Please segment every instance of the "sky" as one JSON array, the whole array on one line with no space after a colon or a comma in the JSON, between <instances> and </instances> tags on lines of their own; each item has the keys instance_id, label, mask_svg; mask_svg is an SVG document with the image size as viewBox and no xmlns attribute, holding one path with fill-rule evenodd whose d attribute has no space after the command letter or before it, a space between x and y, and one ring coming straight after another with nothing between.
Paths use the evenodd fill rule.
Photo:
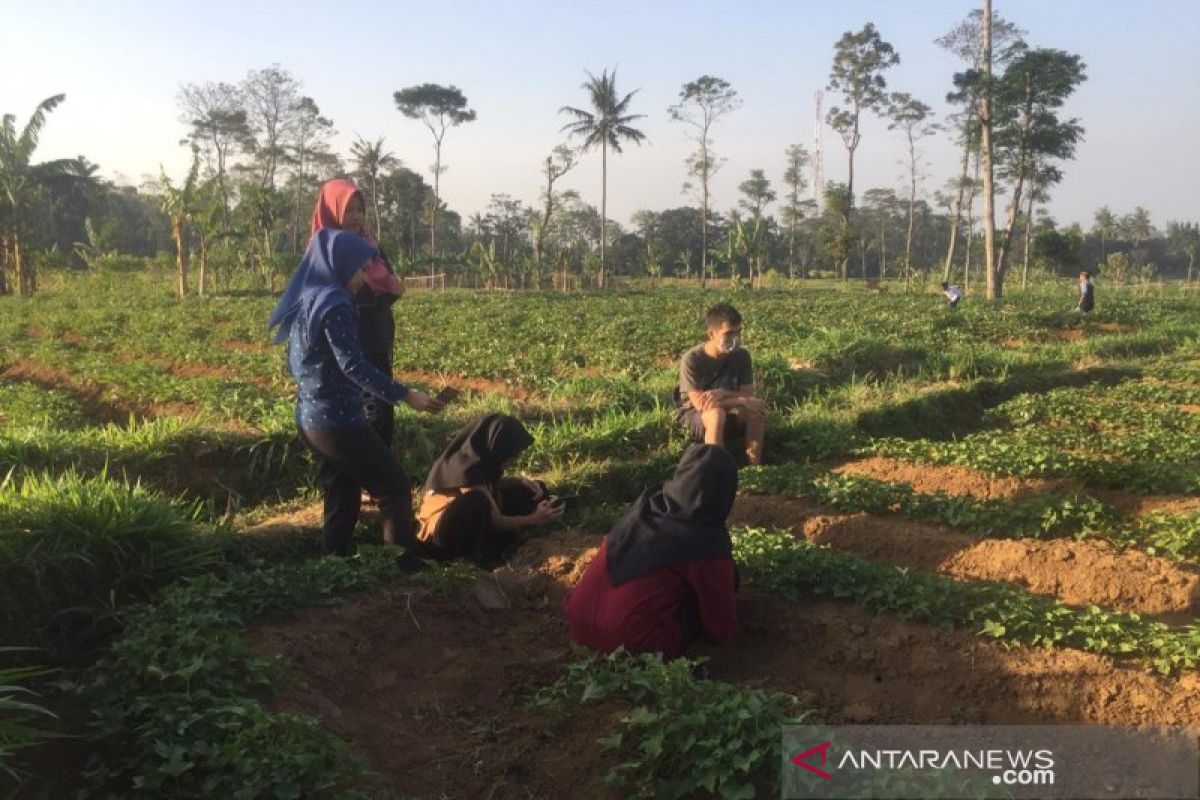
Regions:
<instances>
[{"instance_id":1,"label":"sky","mask_svg":"<svg viewBox=\"0 0 1200 800\"><path fill-rule=\"evenodd\" d=\"M691 142L667 113L683 84L705 73L722 77L738 91L743 105L712 129L714 147L724 162L713 183L715 209L730 210L750 169L762 169L780 191L786 146L797 142L814 149L814 93L826 86L836 39L870 20L902 58L886 75L889 91L905 91L931 105L939 119L951 110L943 101L958 60L933 43L978 4L948 0L743 0L737 3L700 0L534 0L423 2L362 0L340 6L303 0L284 3L249 0L84 2L0 0L0 113L13 113L21 126L41 99L59 92L67 94L44 128L37 160L84 155L107 177L134 184L160 170L180 178L190 161L175 97L181 84L211 81L239 82L249 70L277 64L291 72L336 127L335 147L345 156L354 137L385 138L387 149L429 180L433 140L423 125L398 113L391 94L402 87L428 82L460 86L479 118L446 134L441 196L465 217L484 208L493 192L536 203L541 185L540 164L556 144L564 143L562 105L586 106L585 72L616 68L619 92L638 90L630 106L649 141L608 159L609 216L627 225L634 211L692 204L682 189ZM1200 220L1200 157L1193 143L1200 135L1200 17L1194 0L994 0L995 12L1025 29L1029 43L1078 53L1089 75L1063 111L1080 119L1086 134L1047 207L1058 223L1090 226L1094 209L1106 204L1118 215L1144 205L1160 228L1169 220ZM904 140L879 119L867 118L855 163L856 193L878 186L907 193ZM958 152L949 134L923 141L922 196L931 199L958 170ZM601 181L599 152L594 152L560 182L598 207ZM825 180L846 180L847 156L838 135L824 127L822 144Z\"/></svg>"}]
</instances>

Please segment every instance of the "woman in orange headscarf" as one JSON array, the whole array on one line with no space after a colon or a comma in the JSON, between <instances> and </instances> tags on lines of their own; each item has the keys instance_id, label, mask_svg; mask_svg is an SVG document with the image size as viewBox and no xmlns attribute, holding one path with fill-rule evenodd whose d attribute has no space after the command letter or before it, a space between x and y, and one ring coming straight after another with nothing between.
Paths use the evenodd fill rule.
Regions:
<instances>
[{"instance_id":1,"label":"woman in orange headscarf","mask_svg":"<svg viewBox=\"0 0 1200 800\"><path fill-rule=\"evenodd\" d=\"M398 278L381 249L368 267L364 284L355 296L358 313L359 335L364 355L371 364L389 377L393 374L393 348L395 328L391 306L404 292L403 282ZM378 242L365 228L366 207L364 197L358 186L348 179L336 178L323 183L312 217L311 234L327 228L353 231L378 249ZM388 445L392 444L394 428L393 407L369 395L364 395L364 409L368 422Z\"/></svg>"}]
</instances>

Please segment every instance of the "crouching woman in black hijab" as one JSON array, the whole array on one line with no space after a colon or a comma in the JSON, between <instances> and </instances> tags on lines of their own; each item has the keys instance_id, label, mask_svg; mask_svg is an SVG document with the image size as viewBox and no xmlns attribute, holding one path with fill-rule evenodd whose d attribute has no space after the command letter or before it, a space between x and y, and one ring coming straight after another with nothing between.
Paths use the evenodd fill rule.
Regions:
<instances>
[{"instance_id":1,"label":"crouching woman in black hijab","mask_svg":"<svg viewBox=\"0 0 1200 800\"><path fill-rule=\"evenodd\" d=\"M722 446L696 445L685 454L671 479L644 492L624 518L609 531L597 554L564 606L572 638L579 643L606 654L622 646L629 652L660 652L669 658L679 656L688 645L703 635L718 645L730 639L738 628L735 597L736 573L726 521L737 491L737 470L732 456Z\"/></svg>"},{"instance_id":2,"label":"crouching woman in black hijab","mask_svg":"<svg viewBox=\"0 0 1200 800\"><path fill-rule=\"evenodd\" d=\"M433 465L425 485L418 515L418 538L431 556L448 559L467 557L486 567L498 560L505 547L516 540L516 531L526 527L547 524L561 518L564 509L551 503L543 484L523 478L503 477L506 466L533 443L533 438L519 420L503 414L491 414L477 419L458 433Z\"/></svg>"}]
</instances>

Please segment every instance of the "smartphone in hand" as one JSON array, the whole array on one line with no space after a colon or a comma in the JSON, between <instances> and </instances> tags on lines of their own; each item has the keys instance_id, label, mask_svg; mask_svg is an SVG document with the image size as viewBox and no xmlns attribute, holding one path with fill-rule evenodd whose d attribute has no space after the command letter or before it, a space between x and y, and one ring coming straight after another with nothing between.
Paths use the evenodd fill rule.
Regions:
<instances>
[{"instance_id":1,"label":"smartphone in hand","mask_svg":"<svg viewBox=\"0 0 1200 800\"><path fill-rule=\"evenodd\" d=\"M561 508L566 509L568 502L572 502L578 499L580 495L574 494L576 495L564 495L560 496L554 495L550 496L549 500L552 506L556 508Z\"/></svg>"}]
</instances>

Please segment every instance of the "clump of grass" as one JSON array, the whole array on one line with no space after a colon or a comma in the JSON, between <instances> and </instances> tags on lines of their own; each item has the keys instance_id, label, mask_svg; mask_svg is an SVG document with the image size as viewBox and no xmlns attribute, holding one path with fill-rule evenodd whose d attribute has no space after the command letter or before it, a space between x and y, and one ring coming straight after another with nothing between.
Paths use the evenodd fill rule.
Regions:
<instances>
[{"instance_id":1,"label":"clump of grass","mask_svg":"<svg viewBox=\"0 0 1200 800\"><path fill-rule=\"evenodd\" d=\"M158 493L105 476L85 477L71 471L57 476L36 474L9 478L0 485L0 627L17 643L44 647L53 659L68 658L103 635L114 610L130 601L144 599L170 581L207 570L219 560L217 538L202 536L195 523L200 508L176 502Z\"/></svg>"},{"instance_id":2,"label":"clump of grass","mask_svg":"<svg viewBox=\"0 0 1200 800\"><path fill-rule=\"evenodd\" d=\"M14 780L20 780L20 771L14 763L14 758L20 751L35 745L53 735L43 725L56 716L49 710L35 702L36 693L27 686L28 682L45 674L45 670L26 667L0 667L0 775L5 775ZM0 654L11 653L25 648L0 647Z\"/></svg>"}]
</instances>

